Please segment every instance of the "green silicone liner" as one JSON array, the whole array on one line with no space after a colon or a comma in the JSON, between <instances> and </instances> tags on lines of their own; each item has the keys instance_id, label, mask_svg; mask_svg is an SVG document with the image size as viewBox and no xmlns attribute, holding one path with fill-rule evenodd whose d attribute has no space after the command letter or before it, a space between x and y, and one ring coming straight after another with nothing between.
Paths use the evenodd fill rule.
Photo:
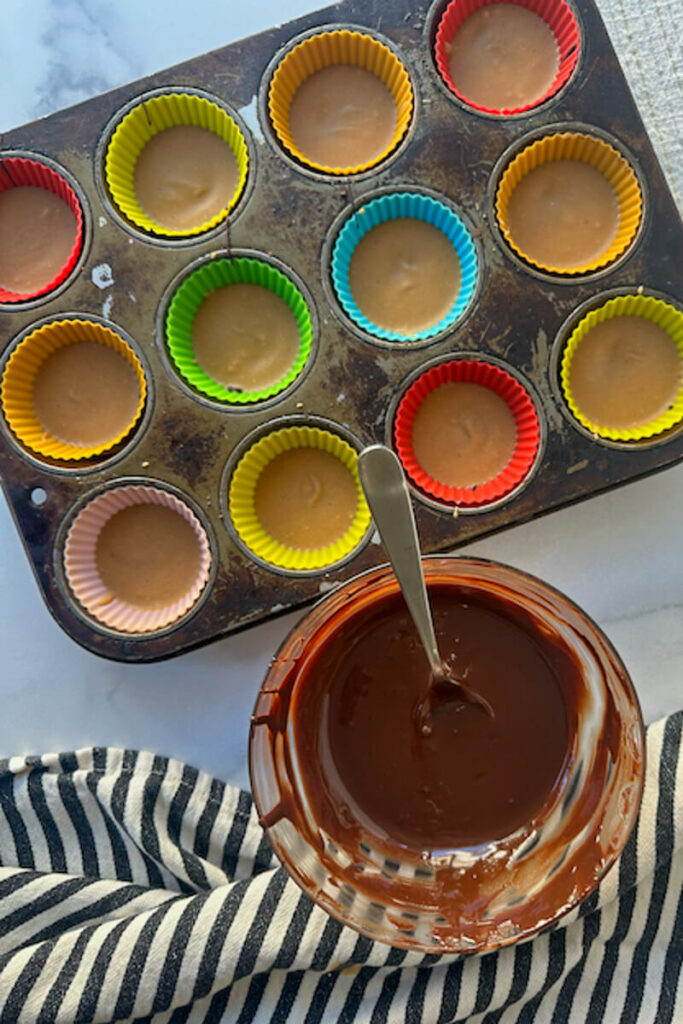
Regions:
<instances>
[{"instance_id":1,"label":"green silicone liner","mask_svg":"<svg viewBox=\"0 0 683 1024\"><path fill-rule=\"evenodd\" d=\"M213 399L227 403L244 405L263 401L278 394L288 387L301 373L311 352L313 333L311 315L303 295L286 275L268 263L248 256L213 260L190 273L174 293L167 312L165 330L166 346L174 366L181 377L196 390ZM268 388L256 391L231 390L211 378L196 361L192 344L192 326L196 313L207 295L216 289L231 284L252 284L267 288L285 301L296 318L299 327L300 341L297 358L285 376Z\"/></svg>"}]
</instances>

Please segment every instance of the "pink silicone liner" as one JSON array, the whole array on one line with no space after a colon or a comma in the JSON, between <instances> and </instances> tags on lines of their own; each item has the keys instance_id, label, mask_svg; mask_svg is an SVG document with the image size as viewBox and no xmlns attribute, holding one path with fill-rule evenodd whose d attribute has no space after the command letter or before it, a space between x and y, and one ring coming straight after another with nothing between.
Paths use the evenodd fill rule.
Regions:
<instances>
[{"instance_id":1,"label":"pink silicone liner","mask_svg":"<svg viewBox=\"0 0 683 1024\"><path fill-rule=\"evenodd\" d=\"M554 34L558 49L559 63L557 74L550 88L534 102L520 107L499 109L489 108L476 104L457 89L450 77L448 47L465 20L478 9L497 3L502 0L451 0L439 23L435 40L434 57L439 72L446 85L461 101L470 107L483 113L505 116L522 113L537 107L556 94L567 82L575 69L580 53L581 39L577 20L569 5L562 0L503 0L526 8L543 19Z\"/></svg>"},{"instance_id":2,"label":"pink silicone liner","mask_svg":"<svg viewBox=\"0 0 683 1024\"><path fill-rule=\"evenodd\" d=\"M211 564L210 545L205 531L196 516L186 504L169 492L146 485L118 486L100 495L87 504L77 516L68 532L64 554L64 568L69 585L80 604L99 621L119 632L145 634L162 629L179 619L196 603L208 580ZM111 596L98 573L95 557L97 540L104 525L116 513L126 508L141 504L157 504L171 509L180 514L193 528L200 544L200 567L193 585L177 602L159 609L143 609Z\"/></svg>"},{"instance_id":3,"label":"pink silicone liner","mask_svg":"<svg viewBox=\"0 0 683 1024\"><path fill-rule=\"evenodd\" d=\"M424 373L410 386L398 405L394 426L394 436L397 453L409 478L423 492L450 505L476 507L496 501L510 492L524 479L533 463L540 443L540 426L534 403L525 389L513 376L494 364L479 360L462 359L436 365ZM427 396L441 385L453 382L467 382L490 388L506 402L515 419L517 430L516 446L509 462L501 472L490 481L471 487L453 487L440 482L427 474L418 462L413 449L412 436L413 423L418 409Z\"/></svg>"},{"instance_id":4,"label":"pink silicone liner","mask_svg":"<svg viewBox=\"0 0 683 1024\"><path fill-rule=\"evenodd\" d=\"M77 195L65 179L50 167L35 160L17 157L10 157L0 160L0 192L16 187L37 187L52 193L62 199L73 213L76 221L76 230L72 249L66 261L56 276L40 288L31 292L17 293L0 287L0 302L17 302L28 301L41 296L55 289L69 276L79 257L83 242L83 214Z\"/></svg>"}]
</instances>

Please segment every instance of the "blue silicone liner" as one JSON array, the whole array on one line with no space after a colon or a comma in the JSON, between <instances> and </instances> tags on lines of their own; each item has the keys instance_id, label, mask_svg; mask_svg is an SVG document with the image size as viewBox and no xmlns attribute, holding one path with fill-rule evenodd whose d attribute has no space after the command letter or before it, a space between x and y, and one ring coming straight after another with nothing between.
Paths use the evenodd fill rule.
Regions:
<instances>
[{"instance_id":1,"label":"blue silicone liner","mask_svg":"<svg viewBox=\"0 0 683 1024\"><path fill-rule=\"evenodd\" d=\"M345 222L334 244L331 263L332 280L338 300L347 316L361 329L374 337L391 342L407 343L433 338L451 327L470 304L477 282L478 264L476 250L470 233L456 213L444 204L428 196L410 192L397 192L379 197L365 204ZM383 329L365 317L354 301L349 284L349 265L355 247L368 231L382 223L395 218L410 218L422 220L441 230L452 243L458 255L461 268L461 284L455 303L447 315L435 325L418 332L405 334Z\"/></svg>"}]
</instances>

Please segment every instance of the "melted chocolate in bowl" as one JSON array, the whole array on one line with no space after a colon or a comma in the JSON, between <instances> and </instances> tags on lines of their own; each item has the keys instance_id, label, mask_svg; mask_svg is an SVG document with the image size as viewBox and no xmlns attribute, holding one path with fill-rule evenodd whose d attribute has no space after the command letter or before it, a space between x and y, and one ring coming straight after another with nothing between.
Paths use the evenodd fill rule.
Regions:
<instances>
[{"instance_id":1,"label":"melted chocolate in bowl","mask_svg":"<svg viewBox=\"0 0 683 1024\"><path fill-rule=\"evenodd\" d=\"M493 719L474 706L448 702L438 706L429 720L431 733L421 737L414 712L428 685L428 669L391 572L386 566L354 578L314 608L292 632L271 665L252 718L250 757L252 786L261 821L276 852L304 890L335 917L374 939L425 952L484 951L531 935L563 914L593 890L623 848L638 813L643 773L643 727L637 700L623 665L600 630L565 597L534 578L504 566L472 559L424 558L440 647L453 670L494 706Z\"/></svg>"},{"instance_id":2,"label":"melted chocolate in bowl","mask_svg":"<svg viewBox=\"0 0 683 1024\"><path fill-rule=\"evenodd\" d=\"M493 718L471 703L439 702L430 716L426 733L421 732L415 710L430 686L430 669L401 594L387 597L345 625L305 667L293 706L293 726L310 803L317 821L332 835L355 829L357 822L412 849L431 851L445 848L474 846L500 839L534 819L559 781L567 757L570 728L574 729L578 668L568 653L532 629L527 616L499 601L447 587L432 588L430 595L439 649L455 675L492 704Z\"/></svg>"}]
</instances>

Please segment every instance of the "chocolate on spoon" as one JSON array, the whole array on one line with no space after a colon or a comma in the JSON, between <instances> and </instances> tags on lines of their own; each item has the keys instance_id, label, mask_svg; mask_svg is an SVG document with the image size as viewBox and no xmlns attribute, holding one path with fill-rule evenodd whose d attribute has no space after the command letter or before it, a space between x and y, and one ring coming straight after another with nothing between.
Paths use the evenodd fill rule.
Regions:
<instances>
[{"instance_id":1,"label":"chocolate on spoon","mask_svg":"<svg viewBox=\"0 0 683 1024\"><path fill-rule=\"evenodd\" d=\"M415 719L420 731L427 734L430 730L428 720L441 704L457 701L477 705L493 718L494 712L488 701L455 677L439 653L421 562L419 544L410 497L401 465L395 453L384 445L371 445L361 452L358 465L360 480L381 540L393 569L429 662L431 677L429 690L415 708Z\"/></svg>"}]
</instances>

